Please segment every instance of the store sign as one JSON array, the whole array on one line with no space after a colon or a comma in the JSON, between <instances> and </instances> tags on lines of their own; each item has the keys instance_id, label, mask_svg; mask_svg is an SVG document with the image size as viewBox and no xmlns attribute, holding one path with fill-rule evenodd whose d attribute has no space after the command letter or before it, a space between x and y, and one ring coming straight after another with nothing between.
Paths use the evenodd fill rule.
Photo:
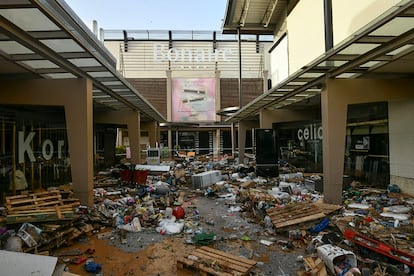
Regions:
<instances>
[{"instance_id":1,"label":"store sign","mask_svg":"<svg viewBox=\"0 0 414 276\"><path fill-rule=\"evenodd\" d=\"M25 138L24 131L18 131L18 163L24 163L24 157L26 152L31 162L35 162L36 160L33 152L32 145L33 139L37 133L31 131ZM50 139L45 139L42 144L42 148L41 153L44 160L51 160L55 152L55 146ZM62 159L62 154L63 150L62 150L65 144L65 140L58 140L56 147L58 154L58 159Z\"/></svg>"},{"instance_id":2,"label":"store sign","mask_svg":"<svg viewBox=\"0 0 414 276\"><path fill-rule=\"evenodd\" d=\"M154 44L153 49L153 62L161 62L165 61L176 62L200 63L207 62L229 62L230 58L233 54L232 49L223 49L225 50L216 49L213 51L209 49L201 49L179 48L181 49L173 48L168 48L161 44Z\"/></svg>"},{"instance_id":3,"label":"store sign","mask_svg":"<svg viewBox=\"0 0 414 276\"><path fill-rule=\"evenodd\" d=\"M322 139L322 126L319 126L315 124L311 124L307 126L306 126L303 128L298 130L297 132L297 136L299 140L311 140Z\"/></svg>"}]
</instances>

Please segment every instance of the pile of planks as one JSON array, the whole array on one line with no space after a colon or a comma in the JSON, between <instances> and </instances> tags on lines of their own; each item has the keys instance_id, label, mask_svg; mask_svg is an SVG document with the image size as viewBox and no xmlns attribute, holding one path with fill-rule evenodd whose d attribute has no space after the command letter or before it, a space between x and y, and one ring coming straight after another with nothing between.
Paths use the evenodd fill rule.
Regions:
<instances>
[{"instance_id":1,"label":"pile of planks","mask_svg":"<svg viewBox=\"0 0 414 276\"><path fill-rule=\"evenodd\" d=\"M201 275L233 276L236 275L248 275L251 269L255 266L257 262L253 260L241 257L208 247L209 246L202 246L194 251L193 253L185 258L177 258L177 267L180 269L186 269L190 268L194 270L198 270Z\"/></svg>"},{"instance_id":2,"label":"pile of planks","mask_svg":"<svg viewBox=\"0 0 414 276\"><path fill-rule=\"evenodd\" d=\"M63 199L60 190L52 190L50 191L32 193L6 197L7 219L7 223L36 222L58 220L73 219L75 214L74 209L80 205L79 200L74 198L70 199Z\"/></svg>"},{"instance_id":3,"label":"pile of planks","mask_svg":"<svg viewBox=\"0 0 414 276\"><path fill-rule=\"evenodd\" d=\"M277 208L271 208L267 209L267 213L276 229L282 228L288 226L310 221L326 217L321 209L315 204L311 202L300 202L296 203L289 204L283 207Z\"/></svg>"}]
</instances>

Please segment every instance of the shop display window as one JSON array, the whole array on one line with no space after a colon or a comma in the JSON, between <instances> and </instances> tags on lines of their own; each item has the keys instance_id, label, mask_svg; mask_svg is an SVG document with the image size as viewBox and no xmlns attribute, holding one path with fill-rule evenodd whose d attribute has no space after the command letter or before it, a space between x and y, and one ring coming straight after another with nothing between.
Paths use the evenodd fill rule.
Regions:
<instances>
[{"instance_id":1,"label":"shop display window","mask_svg":"<svg viewBox=\"0 0 414 276\"><path fill-rule=\"evenodd\" d=\"M388 115L388 106L386 102L370 103L349 105L347 114L347 130L345 156L344 173L355 179L377 187L385 187L389 182L389 148Z\"/></svg>"},{"instance_id":2,"label":"shop display window","mask_svg":"<svg viewBox=\"0 0 414 276\"><path fill-rule=\"evenodd\" d=\"M12 106L2 105L0 109L0 162L1 196L16 194L24 190L32 191L46 189L50 187L54 187L71 182L70 163L66 125L63 107L61 108L45 106Z\"/></svg>"}]
</instances>

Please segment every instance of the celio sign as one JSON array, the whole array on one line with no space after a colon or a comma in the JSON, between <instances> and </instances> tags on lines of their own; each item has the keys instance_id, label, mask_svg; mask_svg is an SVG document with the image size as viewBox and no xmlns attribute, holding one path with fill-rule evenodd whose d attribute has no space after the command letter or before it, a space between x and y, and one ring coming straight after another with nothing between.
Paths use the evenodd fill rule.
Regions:
<instances>
[{"instance_id":1,"label":"celio sign","mask_svg":"<svg viewBox=\"0 0 414 276\"><path fill-rule=\"evenodd\" d=\"M204 62L218 62L220 61L225 62L229 62L230 57L233 53L231 49L222 49L224 50L216 49L213 51L210 49L201 49L179 48L181 49L173 48L168 48L161 44L153 44L153 61L156 62L164 61L177 62L201 63Z\"/></svg>"},{"instance_id":2,"label":"celio sign","mask_svg":"<svg viewBox=\"0 0 414 276\"><path fill-rule=\"evenodd\" d=\"M311 124L307 126L306 125L303 129L299 129L297 132L297 136L299 140L311 140L322 139L322 126L318 126L315 124Z\"/></svg>"}]
</instances>

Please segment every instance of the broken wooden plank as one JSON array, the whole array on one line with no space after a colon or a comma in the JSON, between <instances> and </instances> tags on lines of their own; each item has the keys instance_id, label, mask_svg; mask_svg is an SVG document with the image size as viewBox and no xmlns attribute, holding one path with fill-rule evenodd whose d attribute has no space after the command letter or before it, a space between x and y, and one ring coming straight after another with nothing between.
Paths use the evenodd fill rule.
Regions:
<instances>
[{"instance_id":1,"label":"broken wooden plank","mask_svg":"<svg viewBox=\"0 0 414 276\"><path fill-rule=\"evenodd\" d=\"M190 268L194 269L198 269L201 273L199 273L203 276L211 275L222 276L234 276L234 274L218 271L212 268L208 267L202 263L182 257L177 259L177 267L180 269L184 270Z\"/></svg>"},{"instance_id":2,"label":"broken wooden plank","mask_svg":"<svg viewBox=\"0 0 414 276\"><path fill-rule=\"evenodd\" d=\"M278 208L271 208L266 211L276 229L292 225L310 221L318 219L325 217L325 215L317 206L312 203L304 202L298 203L288 205L284 207Z\"/></svg>"},{"instance_id":3,"label":"broken wooden plank","mask_svg":"<svg viewBox=\"0 0 414 276\"><path fill-rule=\"evenodd\" d=\"M11 215L7 215L7 224L19 223L26 222L41 222L48 221L67 220L71 220L75 219L75 216L73 211L64 211L66 212L62 212L59 214L50 212L42 213L23 214Z\"/></svg>"},{"instance_id":4,"label":"broken wooden plank","mask_svg":"<svg viewBox=\"0 0 414 276\"><path fill-rule=\"evenodd\" d=\"M248 275L249 271L256 265L256 261L234 255L215 249L206 246L202 246L194 251L191 255L195 258L193 259L188 258L181 260L177 260L181 265L185 264L186 265L203 271L215 275Z\"/></svg>"}]
</instances>

